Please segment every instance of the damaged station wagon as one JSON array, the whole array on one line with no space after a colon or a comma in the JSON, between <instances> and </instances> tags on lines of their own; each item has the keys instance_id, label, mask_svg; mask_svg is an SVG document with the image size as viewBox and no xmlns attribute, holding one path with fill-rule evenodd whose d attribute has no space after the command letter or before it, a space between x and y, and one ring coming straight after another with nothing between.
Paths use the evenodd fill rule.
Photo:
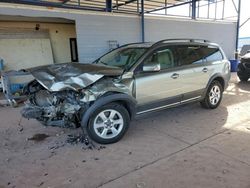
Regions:
<instances>
[{"instance_id":1,"label":"damaged station wagon","mask_svg":"<svg viewBox=\"0 0 250 188\"><path fill-rule=\"evenodd\" d=\"M107 144L116 142L120 140L128 129L130 121L135 117L151 112L196 101L200 102L203 107L211 109L217 108L222 99L223 92L227 86L230 78L230 69L229 62L226 58L221 48L216 44L204 40L186 39L170 39L160 41L156 43L137 43L124 45L106 54L90 64L70 63L49 65L28 69L35 79L26 86L24 91L29 97L28 101L22 111L23 117L36 119L44 125L64 127L82 127L94 141L103 144Z\"/></svg>"}]
</instances>

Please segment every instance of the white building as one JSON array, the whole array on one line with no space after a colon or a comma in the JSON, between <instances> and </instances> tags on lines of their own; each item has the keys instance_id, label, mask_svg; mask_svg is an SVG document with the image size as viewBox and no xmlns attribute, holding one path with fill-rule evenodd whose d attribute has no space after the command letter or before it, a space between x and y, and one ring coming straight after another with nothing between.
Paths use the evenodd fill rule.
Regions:
<instances>
[{"instance_id":1,"label":"white building","mask_svg":"<svg viewBox=\"0 0 250 188\"><path fill-rule=\"evenodd\" d=\"M139 42L142 40L141 16L134 14L126 14L111 12L107 12L67 9L44 6L36 6L8 3L0 3L0 57L5 60L5 66L6 70L13 69L20 69L45 64L70 62L75 60L84 63L89 63L109 50L109 40L121 45L128 43ZM217 43L221 45L229 59L234 58L236 29L236 21L207 20L161 16L157 16L145 15L144 23L145 27L145 41L156 41L168 38L191 38L206 39Z\"/></svg>"}]
</instances>

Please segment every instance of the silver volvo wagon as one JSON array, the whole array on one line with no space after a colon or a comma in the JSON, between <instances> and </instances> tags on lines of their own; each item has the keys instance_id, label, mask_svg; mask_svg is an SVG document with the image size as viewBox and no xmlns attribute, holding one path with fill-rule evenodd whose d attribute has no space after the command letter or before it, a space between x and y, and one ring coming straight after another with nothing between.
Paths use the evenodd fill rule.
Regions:
<instances>
[{"instance_id":1,"label":"silver volvo wagon","mask_svg":"<svg viewBox=\"0 0 250 188\"><path fill-rule=\"evenodd\" d=\"M120 140L128 129L130 121L134 118L147 113L196 101L200 102L201 106L209 109L213 109L218 107L222 99L222 95L228 84L230 77L230 69L229 62L221 48L216 44L204 40L188 39L168 39L153 43L137 43L124 45L106 54L89 64L71 63L57 64L26 69L36 78L26 86L24 91L28 96L28 100L25 107L22 110L22 115L26 118L33 118L48 126L71 127L75 128L82 127L94 141L104 144L114 143Z\"/></svg>"}]
</instances>

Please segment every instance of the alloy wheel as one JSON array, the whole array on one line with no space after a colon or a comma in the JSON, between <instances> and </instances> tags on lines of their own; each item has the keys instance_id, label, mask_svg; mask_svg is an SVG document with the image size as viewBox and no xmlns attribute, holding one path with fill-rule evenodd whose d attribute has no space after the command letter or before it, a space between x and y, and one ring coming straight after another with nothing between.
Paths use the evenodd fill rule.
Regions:
<instances>
[{"instance_id":1,"label":"alloy wheel","mask_svg":"<svg viewBox=\"0 0 250 188\"><path fill-rule=\"evenodd\" d=\"M94 120L94 125L93 125L95 133L100 137L104 139L108 139L116 137L122 130L124 125L124 121L122 115L117 111L113 109L108 109L103 111L102 111L98 114Z\"/></svg>"},{"instance_id":2,"label":"alloy wheel","mask_svg":"<svg viewBox=\"0 0 250 188\"><path fill-rule=\"evenodd\" d=\"M214 105L218 105L216 104L220 101L221 95L221 91L219 86L215 85L211 88L211 89L209 93L209 99L211 104Z\"/></svg>"}]
</instances>

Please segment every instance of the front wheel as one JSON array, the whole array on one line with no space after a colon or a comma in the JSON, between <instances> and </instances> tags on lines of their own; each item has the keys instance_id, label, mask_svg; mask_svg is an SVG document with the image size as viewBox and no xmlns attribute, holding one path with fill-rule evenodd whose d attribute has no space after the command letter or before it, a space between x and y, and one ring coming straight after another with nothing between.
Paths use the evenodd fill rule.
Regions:
<instances>
[{"instance_id":1,"label":"front wheel","mask_svg":"<svg viewBox=\"0 0 250 188\"><path fill-rule=\"evenodd\" d=\"M101 107L94 112L90 118L87 128L87 132L90 137L96 142L102 144L109 144L114 143L120 140L126 132L129 126L130 120L129 114L125 107L117 103L111 103Z\"/></svg>"},{"instance_id":2,"label":"front wheel","mask_svg":"<svg viewBox=\"0 0 250 188\"><path fill-rule=\"evenodd\" d=\"M222 86L220 82L216 80L214 80L210 85L207 91L205 98L201 102L201 106L208 109L214 109L218 107L222 99L223 90Z\"/></svg>"}]
</instances>

